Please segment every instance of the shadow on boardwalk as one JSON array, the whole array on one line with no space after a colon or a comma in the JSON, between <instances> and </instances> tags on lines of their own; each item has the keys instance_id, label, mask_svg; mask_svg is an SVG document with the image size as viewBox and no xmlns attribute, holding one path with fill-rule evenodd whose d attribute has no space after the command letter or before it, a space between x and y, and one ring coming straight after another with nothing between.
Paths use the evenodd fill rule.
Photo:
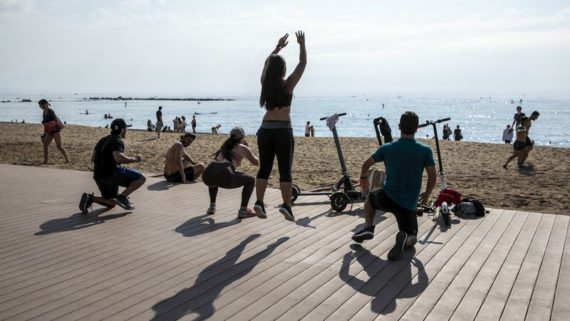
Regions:
<instances>
[{"instance_id":1,"label":"shadow on boardwalk","mask_svg":"<svg viewBox=\"0 0 570 321\"><path fill-rule=\"evenodd\" d=\"M429 280L422 262L415 257L415 249L407 249L399 261L386 261L370 253L370 251L357 244L352 244L350 248L354 251L346 254L343 259L343 263L338 276L348 285L357 291L368 296L372 297L370 309L377 314L389 314L396 310L397 298L410 298L419 296L428 286ZM368 275L368 281L361 280L354 276L349 275L349 267L351 259L354 258L362 265L363 269ZM412 265L414 265L418 270L416 283L412 283L414 277L412 273Z\"/></svg>"},{"instance_id":2,"label":"shadow on boardwalk","mask_svg":"<svg viewBox=\"0 0 570 321\"><path fill-rule=\"evenodd\" d=\"M224 228L235 225L240 223L240 219L234 219L231 221L216 223L214 219L211 215L204 214L204 215L197 216L190 219L179 226L174 231L180 233L186 237L190 237L199 235L215 231Z\"/></svg>"},{"instance_id":3,"label":"shadow on boardwalk","mask_svg":"<svg viewBox=\"0 0 570 321\"><path fill-rule=\"evenodd\" d=\"M66 218L52 219L40 225L40 230L33 235L45 235L53 233L77 230L97 225L103 223L108 220L116 219L130 214L132 212L126 212L108 215L102 217L98 216L110 210L107 208L99 208L87 215L80 213L76 213Z\"/></svg>"},{"instance_id":4,"label":"shadow on boardwalk","mask_svg":"<svg viewBox=\"0 0 570 321\"><path fill-rule=\"evenodd\" d=\"M204 319L212 316L215 312L213 304L224 288L248 274L254 267L267 257L280 245L289 239L288 237L282 237L266 247L267 248L242 261L237 264L238 259L244 250L247 244L251 242L261 235L255 234L248 237L235 247L228 251L225 256L204 269L200 273L192 287L181 290L175 295L159 302L152 307L155 312L155 317L151 320L177 320L188 314L193 313L197 314L196 320Z\"/></svg>"}]
</instances>

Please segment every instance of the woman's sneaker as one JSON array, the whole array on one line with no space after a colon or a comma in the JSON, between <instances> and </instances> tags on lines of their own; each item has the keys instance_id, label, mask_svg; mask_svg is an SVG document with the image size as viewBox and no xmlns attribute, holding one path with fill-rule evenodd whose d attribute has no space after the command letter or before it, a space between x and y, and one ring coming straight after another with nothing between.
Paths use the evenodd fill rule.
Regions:
<instances>
[{"instance_id":1,"label":"woman's sneaker","mask_svg":"<svg viewBox=\"0 0 570 321\"><path fill-rule=\"evenodd\" d=\"M238 218L248 218L252 217L257 216L256 212L253 209L247 208L243 209L239 209L238 214Z\"/></svg>"},{"instance_id":2,"label":"woman's sneaker","mask_svg":"<svg viewBox=\"0 0 570 321\"><path fill-rule=\"evenodd\" d=\"M258 217L264 219L268 218L267 217L265 209L264 203L260 201L256 201L255 205L254 206L254 210L257 216Z\"/></svg>"},{"instance_id":3,"label":"woman's sneaker","mask_svg":"<svg viewBox=\"0 0 570 321\"><path fill-rule=\"evenodd\" d=\"M393 261L397 260L402 256L407 240L407 236L406 232L402 231L399 231L396 235L396 242L393 248L389 251L388 255L388 259Z\"/></svg>"},{"instance_id":4,"label":"woman's sneaker","mask_svg":"<svg viewBox=\"0 0 570 321\"><path fill-rule=\"evenodd\" d=\"M374 232L375 226L367 226L357 232L352 236L352 240L353 240L358 243L361 243L366 240L371 240L374 236Z\"/></svg>"},{"instance_id":5,"label":"woman's sneaker","mask_svg":"<svg viewBox=\"0 0 570 321\"><path fill-rule=\"evenodd\" d=\"M124 209L129 210L134 210L134 208L128 199L128 198L122 195L117 195L113 200L115 203Z\"/></svg>"},{"instance_id":6,"label":"woman's sneaker","mask_svg":"<svg viewBox=\"0 0 570 321\"><path fill-rule=\"evenodd\" d=\"M291 209L290 206L284 203L284 205L283 203L279 209L279 211L283 216L284 214L285 219L294 222L295 220Z\"/></svg>"},{"instance_id":7,"label":"woman's sneaker","mask_svg":"<svg viewBox=\"0 0 570 321\"><path fill-rule=\"evenodd\" d=\"M84 214L88 214L89 209L91 206L93 202L93 194L91 194L83 193L81 199L79 203L79 208Z\"/></svg>"},{"instance_id":8,"label":"woman's sneaker","mask_svg":"<svg viewBox=\"0 0 570 321\"><path fill-rule=\"evenodd\" d=\"M211 215L215 214L216 210L216 209L215 205L213 205L211 204L208 208L206 213L209 215Z\"/></svg>"}]
</instances>

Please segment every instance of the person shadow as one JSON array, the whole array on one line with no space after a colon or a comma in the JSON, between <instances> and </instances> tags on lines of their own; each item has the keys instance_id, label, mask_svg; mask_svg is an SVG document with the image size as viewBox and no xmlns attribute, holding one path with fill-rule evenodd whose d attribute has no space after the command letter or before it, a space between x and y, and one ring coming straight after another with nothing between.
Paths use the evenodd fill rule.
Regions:
<instances>
[{"instance_id":1,"label":"person shadow","mask_svg":"<svg viewBox=\"0 0 570 321\"><path fill-rule=\"evenodd\" d=\"M70 217L53 219L39 225L40 231L33 234L38 236L61 232L77 230L94 226L106 222L106 221L123 217L131 213L130 211L126 212L102 216L100 215L110 210L110 208L102 207L104 208L99 208L93 211L89 214L77 213L71 215Z\"/></svg>"},{"instance_id":2,"label":"person shadow","mask_svg":"<svg viewBox=\"0 0 570 321\"><path fill-rule=\"evenodd\" d=\"M239 224L241 220L237 218L231 221L216 223L211 215L204 214L199 216L191 218L176 228L174 232L180 233L186 237L190 237L216 231L217 230Z\"/></svg>"},{"instance_id":3,"label":"person shadow","mask_svg":"<svg viewBox=\"0 0 570 321\"><path fill-rule=\"evenodd\" d=\"M178 185L177 183L173 183L165 180L161 180L161 181L156 182L147 186L147 189L150 191L165 191L176 185Z\"/></svg>"},{"instance_id":4,"label":"person shadow","mask_svg":"<svg viewBox=\"0 0 570 321\"><path fill-rule=\"evenodd\" d=\"M156 315L150 320L177 320L192 312L198 315L194 320L200 320L209 318L214 315L215 309L213 304L224 288L250 273L256 265L271 255L275 249L289 239L288 237L282 237L270 244L263 250L238 263L237 262L247 244L258 238L261 234L255 234L248 237L227 252L225 256L210 265L200 272L193 286L180 291L173 296L156 303L152 308Z\"/></svg>"},{"instance_id":5,"label":"person shadow","mask_svg":"<svg viewBox=\"0 0 570 321\"><path fill-rule=\"evenodd\" d=\"M344 256L339 276L343 281L355 290L373 298L371 304L371 309L374 313L386 315L394 312L397 306L397 300L400 298L411 298L416 297L422 293L427 287L429 280L422 262L418 259L414 257L415 253L415 249L407 249L399 260L393 262L384 260L370 253L370 251L364 248L359 244L353 244L350 246L353 251L349 252ZM358 279L356 276L349 275L349 266L354 257L363 266L363 270L367 272L369 277L367 281ZM417 282L412 284L414 277L412 273L412 266L416 267L418 271L417 276Z\"/></svg>"}]
</instances>

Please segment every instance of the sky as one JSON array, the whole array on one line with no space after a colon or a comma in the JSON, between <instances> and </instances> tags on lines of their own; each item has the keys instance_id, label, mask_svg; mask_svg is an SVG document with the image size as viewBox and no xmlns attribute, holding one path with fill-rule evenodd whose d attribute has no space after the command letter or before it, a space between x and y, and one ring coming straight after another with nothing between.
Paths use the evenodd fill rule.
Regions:
<instances>
[{"instance_id":1,"label":"sky","mask_svg":"<svg viewBox=\"0 0 570 321\"><path fill-rule=\"evenodd\" d=\"M512 93L570 92L570 2L554 0L519 1L415 0L289 1L247 0L232 1L110 0L0 0L0 93L96 93L152 95L213 96L259 94L259 80L264 61L282 35L290 33L289 44L281 52L287 62L288 70L292 71L298 62L299 49L293 33L297 30L305 31L308 60L306 71L296 90L297 95L378 93L385 92Z\"/></svg>"}]
</instances>

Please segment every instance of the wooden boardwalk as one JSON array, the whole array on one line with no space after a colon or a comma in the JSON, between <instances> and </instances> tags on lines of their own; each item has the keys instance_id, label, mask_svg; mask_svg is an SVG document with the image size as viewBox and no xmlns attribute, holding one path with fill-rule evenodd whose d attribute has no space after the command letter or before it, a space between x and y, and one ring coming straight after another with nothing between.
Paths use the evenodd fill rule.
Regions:
<instances>
[{"instance_id":1,"label":"wooden boardwalk","mask_svg":"<svg viewBox=\"0 0 570 321\"><path fill-rule=\"evenodd\" d=\"M393 244L397 227L391 214L381 215L374 239L359 246L351 242L351 234L364 223L357 203L352 212L339 215L331 212L325 197L300 197L294 209L297 223L286 221L276 210L280 195L277 190L267 190L268 219L251 218L240 220L236 218L241 190L220 190L217 214L213 216L204 215L209 202L207 188L202 183L169 186L158 178L149 178L146 185L131 198L137 209L131 212L116 208L106 212L94 207L99 216L85 217L77 210L81 192L97 191L89 173L56 169L2 165L0 172L0 320L11 320L279 320L570 320L570 240L568 216L500 210L493 209L483 220L456 220L450 229L445 229L429 217L421 217L419 241L414 250L407 250L402 261L387 262L387 253Z\"/></svg>"}]
</instances>

